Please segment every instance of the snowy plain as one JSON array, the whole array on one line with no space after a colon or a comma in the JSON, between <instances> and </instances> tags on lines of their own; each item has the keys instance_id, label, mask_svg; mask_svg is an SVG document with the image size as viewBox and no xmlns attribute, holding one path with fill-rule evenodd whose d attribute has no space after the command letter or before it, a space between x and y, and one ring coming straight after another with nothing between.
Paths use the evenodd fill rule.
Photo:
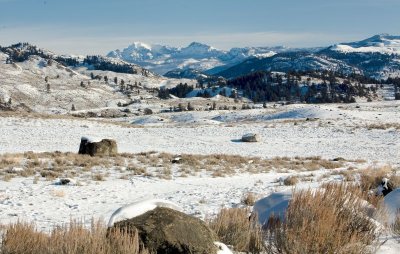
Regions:
<instances>
[{"instance_id":1,"label":"snowy plain","mask_svg":"<svg viewBox=\"0 0 400 254\"><path fill-rule=\"evenodd\" d=\"M353 160L365 160L367 165L389 164L395 167L399 166L399 150L400 130L396 124L400 123L400 103L392 101L383 102L363 103L343 105L290 105L278 108L231 111L166 113L155 116L166 120L156 124L152 121L137 121L133 118L109 120L63 119L49 119L34 117L12 116L0 118L0 153L16 153L30 151L39 152L50 151L77 152L81 136L87 136L97 138L112 138L116 140L120 152L136 153L150 151L166 152L174 154L227 154L268 158L279 156L295 157L318 156L328 159L340 157ZM33 177L22 178L16 177L7 182L2 181L0 185L0 223L4 224L20 220L35 222L39 229L47 231L53 226L67 223L72 219L82 220L89 225L92 218L101 219L106 223L114 211L119 207L144 199L162 199L174 202L187 213L204 219L215 216L222 207L243 207L241 200L244 194L251 192L261 198L275 192L290 191L293 187L281 185L279 178L287 177L288 173L273 172L258 174L238 174L226 177L192 176L168 180L143 177L137 177L127 180L117 178L111 169L106 181L92 182L82 185L57 185L50 181L40 180L34 185ZM297 188L318 187L322 182L317 181L318 177L326 173L323 169L313 172L313 181L300 183ZM238 142L242 135L249 132L256 133L260 136L260 142L251 144ZM394 253L399 246L394 239L389 239L382 247L383 253ZM380 126L388 123L388 127L378 128L370 125Z\"/></svg>"}]
</instances>

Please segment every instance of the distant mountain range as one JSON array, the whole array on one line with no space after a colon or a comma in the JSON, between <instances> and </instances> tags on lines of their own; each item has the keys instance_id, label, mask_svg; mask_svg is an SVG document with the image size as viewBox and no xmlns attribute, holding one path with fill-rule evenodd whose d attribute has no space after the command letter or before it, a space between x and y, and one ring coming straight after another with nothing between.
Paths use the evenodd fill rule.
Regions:
<instances>
[{"instance_id":1,"label":"distant mountain range","mask_svg":"<svg viewBox=\"0 0 400 254\"><path fill-rule=\"evenodd\" d=\"M167 98L193 96L209 97L219 94L223 96L242 97L258 102L275 101L304 101L309 103L336 102L353 102L358 97L369 100L390 99L399 99L400 79L392 79L381 82L366 76L381 77L400 76L399 37L384 35L378 35L363 41L316 49L260 48L238 48L227 51L218 50L203 44L193 43L185 48L156 47L137 43L131 48L141 48L143 54L130 54L131 60L136 59L142 62L152 62L152 66L163 68L173 68L163 77L137 64L122 59L103 56L83 56L59 55L27 43L20 43L0 48L0 110L13 110L62 113L78 110L100 109L111 106L116 107L116 111L104 113L118 116L126 114L118 106L150 99ZM180 79L187 76L191 79ZM180 67L175 66L180 62Z\"/></svg>"},{"instance_id":2,"label":"distant mountain range","mask_svg":"<svg viewBox=\"0 0 400 254\"><path fill-rule=\"evenodd\" d=\"M136 42L124 49L111 51L107 56L112 58L116 58L143 66L143 67L168 77L180 78L196 78L211 75L222 76L226 78L232 78L250 73L258 70L277 71L285 72L291 70L301 71L316 70L326 70L344 73L357 73L376 78L383 79L400 76L400 36L394 36L386 34L380 34L358 42L343 43L323 48L308 48L304 49L298 48L274 47L256 47L234 48L228 51L220 50L202 43L194 42L186 47L180 48L158 45L152 45Z\"/></svg>"},{"instance_id":3,"label":"distant mountain range","mask_svg":"<svg viewBox=\"0 0 400 254\"><path fill-rule=\"evenodd\" d=\"M400 77L400 36L381 34L358 42L342 43L326 47L312 48L258 47L233 48L228 51L220 50L205 44L194 42L186 47L172 47L160 45L152 45L136 42L124 49L112 51L105 56L93 56L79 57L65 55L61 56L26 43L20 43L6 47L0 47L0 51L8 55L9 61L16 62L27 60L30 55L37 55L46 59L51 59L70 67L77 67L82 65L95 70L111 71L121 73L137 74L147 76L161 75L171 78L177 78L200 79L204 81L217 80L221 77L229 79L245 75L257 71L274 71L278 72L324 70L337 72L343 74L359 74L377 79L386 79L390 77Z\"/></svg>"},{"instance_id":4,"label":"distant mountain range","mask_svg":"<svg viewBox=\"0 0 400 254\"><path fill-rule=\"evenodd\" d=\"M278 52L293 51L295 50L283 47L256 47L234 48L228 51L217 49L205 44L194 42L186 47L180 47L180 48L154 44L148 44L136 42L131 45L121 50L117 49L107 54L108 57L121 59L127 62L134 63L142 66L157 73L162 75L170 71L193 69L199 71L204 71L209 70L209 73L213 74L222 70L217 68L213 70L216 67L225 67L232 66L241 62L249 57L260 57L262 58L272 56Z\"/></svg>"}]
</instances>

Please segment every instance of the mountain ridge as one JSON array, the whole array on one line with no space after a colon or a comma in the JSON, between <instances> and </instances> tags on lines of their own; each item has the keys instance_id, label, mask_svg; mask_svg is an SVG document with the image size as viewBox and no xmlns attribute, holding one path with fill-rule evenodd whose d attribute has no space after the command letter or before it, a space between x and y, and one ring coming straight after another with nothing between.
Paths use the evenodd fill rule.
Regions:
<instances>
[{"instance_id":1,"label":"mountain ridge","mask_svg":"<svg viewBox=\"0 0 400 254\"><path fill-rule=\"evenodd\" d=\"M282 46L274 47L242 47L244 48L235 47L228 50L222 50L200 42L193 42L185 47L174 47L157 44L148 44L140 42L135 42L123 49L113 50L107 54L108 57L121 59L127 62L138 64L157 73L162 75L170 71L190 69L195 69L199 71L205 71L216 67L228 65L233 65L242 61L251 56L256 56L260 57L273 55L277 52L282 52L290 49Z\"/></svg>"},{"instance_id":2,"label":"mountain ridge","mask_svg":"<svg viewBox=\"0 0 400 254\"><path fill-rule=\"evenodd\" d=\"M354 72L382 78L390 77L391 73L397 74L400 52L400 36L385 34L379 34L360 41L339 43L326 47L302 48L290 48L282 46L268 47L235 47L228 50L221 50L200 42L193 42L185 47L174 47L157 44L148 44L140 42L136 42L121 50L117 49L107 54L108 57L121 59L127 62L138 64L159 74L167 76L172 75L176 78L179 73L185 78L194 78L199 75L220 75L228 78L248 73L254 70L265 70L286 71L292 69L296 70L323 69L344 72ZM239 69L247 69L246 71L233 74L226 74ZM252 67L252 63L257 63L262 62L263 67L258 66ZM247 65L248 68L234 67L238 65ZM377 65L371 67L368 61ZM366 53L370 57L364 57ZM394 55L392 58L387 55Z\"/></svg>"}]
</instances>

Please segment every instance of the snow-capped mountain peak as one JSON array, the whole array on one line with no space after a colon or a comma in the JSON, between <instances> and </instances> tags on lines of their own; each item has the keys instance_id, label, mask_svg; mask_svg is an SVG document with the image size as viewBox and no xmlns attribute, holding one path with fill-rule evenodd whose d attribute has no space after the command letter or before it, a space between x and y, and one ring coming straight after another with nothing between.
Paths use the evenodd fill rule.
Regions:
<instances>
[{"instance_id":1,"label":"snow-capped mountain peak","mask_svg":"<svg viewBox=\"0 0 400 254\"><path fill-rule=\"evenodd\" d=\"M258 47L234 48L228 51L218 49L206 44L198 42L193 42L185 47L173 47L155 44L148 44L140 42L134 42L129 46L121 50L115 50L110 52L107 56L109 57L118 58L128 62L135 63L143 66L160 74L163 74L169 71L179 69L183 70L188 69L195 69L202 71L216 67L236 64L251 56L259 57L268 57L275 54L275 48L279 51L284 48L278 47L274 48Z\"/></svg>"},{"instance_id":2,"label":"snow-capped mountain peak","mask_svg":"<svg viewBox=\"0 0 400 254\"><path fill-rule=\"evenodd\" d=\"M331 50L343 52L348 53L360 52L361 53L371 53L394 54L400 54L400 36L395 36L387 34L379 34L366 39L361 41L348 43L342 43L332 46Z\"/></svg>"},{"instance_id":3,"label":"snow-capped mountain peak","mask_svg":"<svg viewBox=\"0 0 400 254\"><path fill-rule=\"evenodd\" d=\"M185 49L190 49L188 48L195 50L205 50L209 51L216 50L216 51L219 50L215 48L203 43L197 42L193 42L189 44L188 47L184 48Z\"/></svg>"},{"instance_id":4,"label":"snow-capped mountain peak","mask_svg":"<svg viewBox=\"0 0 400 254\"><path fill-rule=\"evenodd\" d=\"M148 44L141 42L133 42L132 44L125 48L121 50L118 49L110 52L107 56L114 58L118 58L128 62L141 64L149 60L159 59L169 55L177 50L176 48L155 44Z\"/></svg>"},{"instance_id":5,"label":"snow-capped mountain peak","mask_svg":"<svg viewBox=\"0 0 400 254\"><path fill-rule=\"evenodd\" d=\"M143 49L152 50L152 46L148 44L141 42L134 42L133 44L128 47L128 48Z\"/></svg>"},{"instance_id":6,"label":"snow-capped mountain peak","mask_svg":"<svg viewBox=\"0 0 400 254\"><path fill-rule=\"evenodd\" d=\"M217 58L224 54L225 54L225 52L212 47L206 44L201 43L197 42L193 42L184 48L181 48L179 53L178 51L176 55L181 57L185 57L190 56L188 57L196 59L211 58Z\"/></svg>"}]
</instances>

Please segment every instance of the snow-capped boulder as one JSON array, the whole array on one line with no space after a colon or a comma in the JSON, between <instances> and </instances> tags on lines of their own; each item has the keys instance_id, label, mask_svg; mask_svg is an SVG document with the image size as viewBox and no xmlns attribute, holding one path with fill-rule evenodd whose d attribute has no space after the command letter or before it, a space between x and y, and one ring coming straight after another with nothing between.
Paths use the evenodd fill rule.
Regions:
<instances>
[{"instance_id":1,"label":"snow-capped boulder","mask_svg":"<svg viewBox=\"0 0 400 254\"><path fill-rule=\"evenodd\" d=\"M116 141L111 139L103 139L99 142L95 142L86 137L82 137L78 154L87 154L93 156L113 156L117 155L118 152L117 145Z\"/></svg>"},{"instance_id":2,"label":"snow-capped boulder","mask_svg":"<svg viewBox=\"0 0 400 254\"><path fill-rule=\"evenodd\" d=\"M267 222L271 215L279 216L282 220L284 216L289 204L289 202L292 198L292 192L277 192L269 195L255 202L253 210L258 216L258 221L259 219L260 224L264 224Z\"/></svg>"},{"instance_id":3,"label":"snow-capped boulder","mask_svg":"<svg viewBox=\"0 0 400 254\"><path fill-rule=\"evenodd\" d=\"M128 233L138 231L140 240L146 248L152 253L174 253L178 254L195 253L229 253L223 248L224 246L215 244L216 237L212 230L204 222L199 219L169 208L162 207L158 207L134 218L115 223L109 230L123 230Z\"/></svg>"},{"instance_id":4,"label":"snow-capped boulder","mask_svg":"<svg viewBox=\"0 0 400 254\"><path fill-rule=\"evenodd\" d=\"M400 188L398 188L389 193L384 197L384 204L388 214L388 223L390 224L394 223L395 219L396 219L396 215L398 212L400 208Z\"/></svg>"},{"instance_id":5,"label":"snow-capped boulder","mask_svg":"<svg viewBox=\"0 0 400 254\"><path fill-rule=\"evenodd\" d=\"M70 178L60 178L62 179L58 179L53 183L56 185L75 185L77 184L75 180Z\"/></svg>"},{"instance_id":6,"label":"snow-capped boulder","mask_svg":"<svg viewBox=\"0 0 400 254\"><path fill-rule=\"evenodd\" d=\"M112 214L110 218L108 223L108 227L113 227L114 223L134 218L154 209L158 207L170 208L178 211L182 211L182 208L172 202L167 200L157 199L151 199L147 200L143 200L135 202L119 208Z\"/></svg>"},{"instance_id":7,"label":"snow-capped boulder","mask_svg":"<svg viewBox=\"0 0 400 254\"><path fill-rule=\"evenodd\" d=\"M232 252L224 243L218 242L214 242L215 246L217 246L218 249L217 254L232 254Z\"/></svg>"},{"instance_id":8,"label":"snow-capped boulder","mask_svg":"<svg viewBox=\"0 0 400 254\"><path fill-rule=\"evenodd\" d=\"M243 143L244 142L258 142L259 140L258 135L253 133L248 133L244 135L243 135L241 139Z\"/></svg>"}]
</instances>

